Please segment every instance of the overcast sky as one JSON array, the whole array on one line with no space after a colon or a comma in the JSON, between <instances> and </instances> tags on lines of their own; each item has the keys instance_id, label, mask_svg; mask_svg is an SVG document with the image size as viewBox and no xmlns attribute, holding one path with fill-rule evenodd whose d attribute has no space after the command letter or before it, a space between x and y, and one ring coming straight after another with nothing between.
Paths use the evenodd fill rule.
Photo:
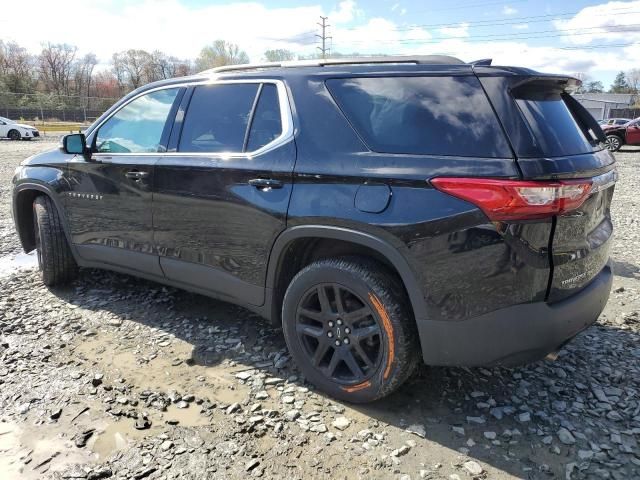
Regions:
<instances>
[{"instance_id":1,"label":"overcast sky","mask_svg":"<svg viewBox=\"0 0 640 480\"><path fill-rule=\"evenodd\" d=\"M519 65L546 71L567 73L584 72L603 82L608 87L617 71L640 67L640 0L603 2L592 1L464 0L453 2L430 0L347 0L335 2L315 0L242 2L191 0L128 1L124 0L30 0L15 13L0 15L0 38L19 42L33 52L39 51L41 42L77 44L81 53L95 52L103 66L107 66L112 52L131 48L158 49L177 57L195 58L202 46L218 38L238 43L249 55L252 61L260 61L265 49L286 48L300 54L309 54L316 48L319 16L328 14L333 51L342 52L415 54L451 54L468 61L490 57L497 64Z\"/></svg>"}]
</instances>

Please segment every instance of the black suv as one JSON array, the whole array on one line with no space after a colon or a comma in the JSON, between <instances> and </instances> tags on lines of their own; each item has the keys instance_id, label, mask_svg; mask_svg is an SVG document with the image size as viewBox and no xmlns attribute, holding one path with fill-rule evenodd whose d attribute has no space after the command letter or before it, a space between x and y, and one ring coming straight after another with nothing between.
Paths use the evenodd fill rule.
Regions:
<instances>
[{"instance_id":1,"label":"black suv","mask_svg":"<svg viewBox=\"0 0 640 480\"><path fill-rule=\"evenodd\" d=\"M48 286L72 280L78 266L110 269L157 281L242 305L282 326L289 350L306 378L332 396L356 402L371 401L392 392L408 378L420 358L429 365L513 365L546 357L596 320L608 299L612 278L608 261L612 230L610 207L616 176L614 157L603 147L605 138L593 117L565 91L576 86L577 79L519 68L491 66L489 60L468 64L452 57L394 57L228 67L144 86L119 101L82 134L64 136L60 148L25 160L14 177L13 214L24 251L37 250L43 280Z\"/></svg>"}]
</instances>

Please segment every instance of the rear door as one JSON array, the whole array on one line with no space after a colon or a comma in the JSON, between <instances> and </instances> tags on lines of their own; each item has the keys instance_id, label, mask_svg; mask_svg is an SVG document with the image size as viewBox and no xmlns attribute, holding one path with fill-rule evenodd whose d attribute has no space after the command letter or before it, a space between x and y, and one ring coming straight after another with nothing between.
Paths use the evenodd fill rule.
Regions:
<instances>
[{"instance_id":1,"label":"rear door","mask_svg":"<svg viewBox=\"0 0 640 480\"><path fill-rule=\"evenodd\" d=\"M292 174L296 152L293 140L292 118L283 82L258 79L254 81L231 81L195 86L184 96L170 140L170 152L158 161L155 168L154 204L153 213L155 243L160 254L160 263L166 277L245 303L259 305L263 303L267 260L275 237L286 227L286 213L292 186Z\"/></svg>"},{"instance_id":2,"label":"rear door","mask_svg":"<svg viewBox=\"0 0 640 480\"><path fill-rule=\"evenodd\" d=\"M591 193L585 202L577 209L553 218L552 235L550 247L551 276L546 300L553 302L567 297L585 287L607 264L613 230L610 209L616 175L613 156L604 148L602 132L593 118L576 100L564 91L571 81L557 77L511 77L507 78L481 78L497 109L516 152L519 166L525 179L583 179L587 182L592 182Z\"/></svg>"}]
</instances>

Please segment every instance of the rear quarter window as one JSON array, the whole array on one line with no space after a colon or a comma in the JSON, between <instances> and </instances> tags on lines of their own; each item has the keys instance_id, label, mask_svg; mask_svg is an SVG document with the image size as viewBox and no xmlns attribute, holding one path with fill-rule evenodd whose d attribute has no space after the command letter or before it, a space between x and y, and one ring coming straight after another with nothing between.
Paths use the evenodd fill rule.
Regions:
<instances>
[{"instance_id":1,"label":"rear quarter window","mask_svg":"<svg viewBox=\"0 0 640 480\"><path fill-rule=\"evenodd\" d=\"M500 158L511 158L511 152L505 137L478 79L474 76L453 77L363 77L326 80L327 87L341 109L370 149L380 153Z\"/></svg>"},{"instance_id":2,"label":"rear quarter window","mask_svg":"<svg viewBox=\"0 0 640 480\"><path fill-rule=\"evenodd\" d=\"M564 98L565 93L556 90L542 89L538 87L532 87L517 90L513 93L517 106L530 129L534 140L545 155L552 157L567 156L590 153L601 148L595 138L591 138L587 128L579 122L567 104Z\"/></svg>"}]
</instances>

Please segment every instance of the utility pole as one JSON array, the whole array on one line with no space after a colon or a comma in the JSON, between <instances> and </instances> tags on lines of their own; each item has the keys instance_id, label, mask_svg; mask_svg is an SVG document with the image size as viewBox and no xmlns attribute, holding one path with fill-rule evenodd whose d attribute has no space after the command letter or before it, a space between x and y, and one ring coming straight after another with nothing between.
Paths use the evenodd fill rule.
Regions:
<instances>
[{"instance_id":1,"label":"utility pole","mask_svg":"<svg viewBox=\"0 0 640 480\"><path fill-rule=\"evenodd\" d=\"M326 59L326 54L328 49L326 46L326 41L332 38L332 37L326 35L326 30L331 25L327 24L328 17L324 16L320 16L322 23L317 23L322 29L322 34L320 35L316 34L315 36L321 39L322 43L322 47L317 47L321 52L323 59Z\"/></svg>"}]
</instances>

